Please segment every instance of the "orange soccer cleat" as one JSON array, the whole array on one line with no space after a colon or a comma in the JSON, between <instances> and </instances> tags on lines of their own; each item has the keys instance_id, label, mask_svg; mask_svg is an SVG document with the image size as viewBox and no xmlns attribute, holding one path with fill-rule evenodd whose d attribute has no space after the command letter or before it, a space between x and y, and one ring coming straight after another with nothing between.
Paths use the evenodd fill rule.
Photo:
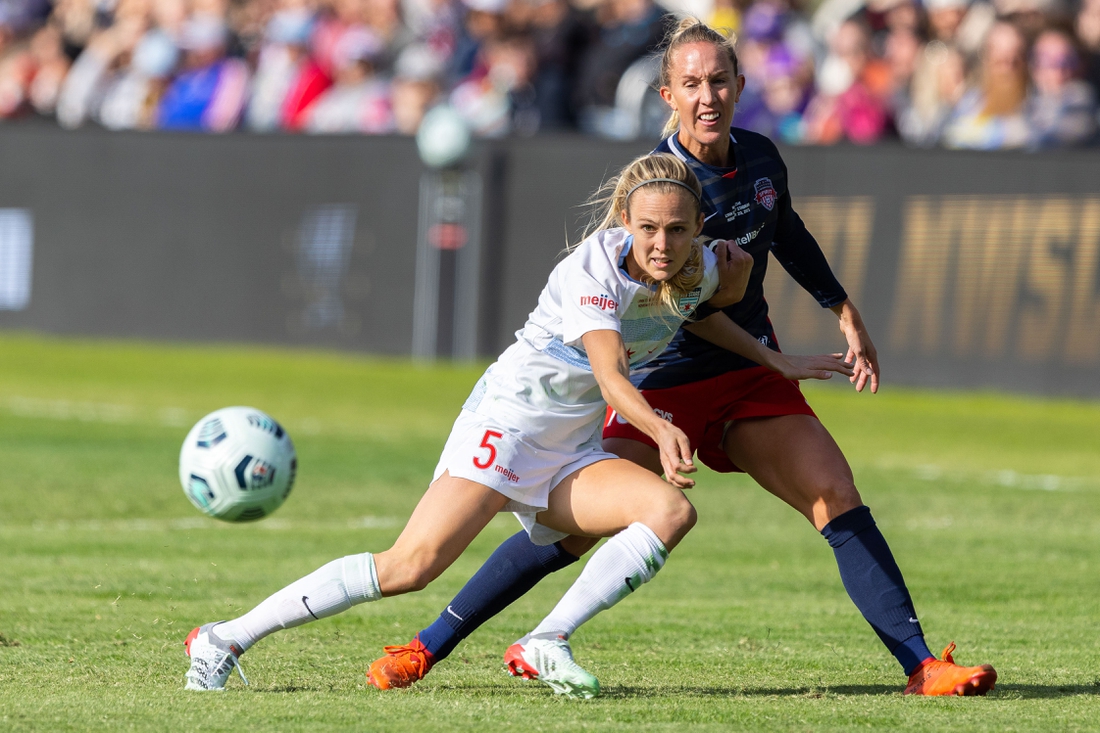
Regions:
<instances>
[{"instance_id":1,"label":"orange soccer cleat","mask_svg":"<svg viewBox=\"0 0 1100 733\"><path fill-rule=\"evenodd\" d=\"M951 695L962 696L984 695L995 686L997 674L994 668L987 664L971 667L964 667L954 664L952 653L956 648L953 641L942 653L943 660L930 659L924 662L910 675L908 685L904 691L904 695L945 696Z\"/></svg>"},{"instance_id":2,"label":"orange soccer cleat","mask_svg":"<svg viewBox=\"0 0 1100 733\"><path fill-rule=\"evenodd\" d=\"M424 677L434 664L435 660L432 653L415 637L407 646L384 646L385 655L371 663L367 674L368 683L382 690L394 688L406 688Z\"/></svg>"}]
</instances>

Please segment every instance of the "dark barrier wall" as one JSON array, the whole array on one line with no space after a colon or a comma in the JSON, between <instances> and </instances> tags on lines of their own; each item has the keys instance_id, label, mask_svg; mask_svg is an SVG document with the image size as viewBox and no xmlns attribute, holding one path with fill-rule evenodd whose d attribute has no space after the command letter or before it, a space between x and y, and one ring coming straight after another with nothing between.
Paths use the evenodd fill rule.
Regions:
<instances>
[{"instance_id":1,"label":"dark barrier wall","mask_svg":"<svg viewBox=\"0 0 1100 733\"><path fill-rule=\"evenodd\" d=\"M798 183L796 203L854 299L860 306L882 353L887 376L912 383L948 386L991 386L1050 393L1100 395L1100 262L1100 156L1093 152L1036 157L1024 154L923 153L899 149L849 151L801 150L788 161L792 179ZM820 338L836 325L810 306L779 271L769 281L776 320L788 335L787 342L800 348L830 343Z\"/></svg>"},{"instance_id":2,"label":"dark barrier wall","mask_svg":"<svg viewBox=\"0 0 1100 733\"><path fill-rule=\"evenodd\" d=\"M49 332L198 340L211 339L338 346L394 354L409 353L411 342L411 292L420 168L412 142L404 139L306 139L254 136L210 137L0 129L0 209L23 208L32 211L34 227L33 281L29 306L24 311L0 311L0 327L26 327Z\"/></svg>"},{"instance_id":3,"label":"dark barrier wall","mask_svg":"<svg viewBox=\"0 0 1100 733\"><path fill-rule=\"evenodd\" d=\"M117 134L12 128L0 130L0 327L31 328L48 332L323 345L393 354L411 352L419 183L423 172L411 141L391 138L215 137ZM1048 155L951 153L878 147L784 149L795 204L864 315L882 358L884 380L912 384L997 387L1037 392L1100 396L1100 153L1090 151ZM570 137L485 144L471 163L483 175L478 349L489 356L505 347L526 317L567 239L579 232L580 204L602 179L647 147ZM822 310L775 265L765 286L780 340L787 351L842 349L834 315ZM4 214L28 209L33 223L33 271L28 303L19 311L19 289L4 281L21 220Z\"/></svg>"},{"instance_id":4,"label":"dark barrier wall","mask_svg":"<svg viewBox=\"0 0 1100 733\"><path fill-rule=\"evenodd\" d=\"M1100 153L1089 151L1045 155L913 151L898 147L784 148L795 207L818 239L840 279L863 314L881 356L883 379L919 385L996 387L1036 392L1100 396ZM639 149L584 141L541 140L510 150L501 315L498 343L502 344L521 325L564 238L565 212ZM781 344L788 351L843 350L833 313L823 310L772 261L765 289Z\"/></svg>"}]
</instances>

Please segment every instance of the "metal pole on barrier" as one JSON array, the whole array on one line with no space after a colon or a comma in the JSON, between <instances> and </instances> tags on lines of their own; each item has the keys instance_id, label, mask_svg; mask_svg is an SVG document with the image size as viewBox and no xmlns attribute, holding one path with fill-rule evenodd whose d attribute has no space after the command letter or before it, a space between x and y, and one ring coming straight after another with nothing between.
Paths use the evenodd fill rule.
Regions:
<instances>
[{"instance_id":1,"label":"metal pole on barrier","mask_svg":"<svg viewBox=\"0 0 1100 733\"><path fill-rule=\"evenodd\" d=\"M419 189L418 225L414 293L412 350L414 361L431 364L438 356L447 355L456 360L471 360L477 357L481 271L481 179L478 171L459 168L469 149L469 131L454 111L447 107L438 107L426 116L417 135L418 147L423 161L433 169L422 174Z\"/></svg>"},{"instance_id":2,"label":"metal pole on barrier","mask_svg":"<svg viewBox=\"0 0 1100 733\"><path fill-rule=\"evenodd\" d=\"M414 287L412 355L415 361L429 363L435 361L438 325L439 265L439 250L430 245L428 236L435 202L441 189L440 172L430 171L422 175L419 188L420 199L419 204Z\"/></svg>"},{"instance_id":3,"label":"metal pole on barrier","mask_svg":"<svg viewBox=\"0 0 1100 733\"><path fill-rule=\"evenodd\" d=\"M477 358L479 335L480 280L481 268L481 178L477 171L471 170L463 173L461 186L465 235L457 252L455 272L454 304L451 357L460 361L471 361Z\"/></svg>"}]
</instances>

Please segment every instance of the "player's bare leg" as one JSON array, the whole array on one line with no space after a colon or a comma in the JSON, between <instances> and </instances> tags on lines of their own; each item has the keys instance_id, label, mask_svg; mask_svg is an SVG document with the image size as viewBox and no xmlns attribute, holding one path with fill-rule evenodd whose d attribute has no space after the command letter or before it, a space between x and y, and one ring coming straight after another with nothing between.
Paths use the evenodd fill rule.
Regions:
<instances>
[{"instance_id":1,"label":"player's bare leg","mask_svg":"<svg viewBox=\"0 0 1100 733\"><path fill-rule=\"evenodd\" d=\"M953 694L984 695L996 681L996 673L989 664L970 668L955 665L947 651L943 662L935 659L928 648L904 579L885 540L856 489L850 467L831 435L817 419L807 414L737 420L726 431L723 448L731 461L751 475L761 486L799 511L819 530L833 548L842 580L853 602L909 676L908 694Z\"/></svg>"},{"instance_id":2,"label":"player's bare leg","mask_svg":"<svg viewBox=\"0 0 1100 733\"><path fill-rule=\"evenodd\" d=\"M638 441L625 438L605 438L602 442L602 448L607 451L646 469L659 476L664 472L661 465L659 451L655 448Z\"/></svg>"},{"instance_id":3,"label":"player's bare leg","mask_svg":"<svg viewBox=\"0 0 1100 733\"><path fill-rule=\"evenodd\" d=\"M694 525L697 519L696 511L684 494L647 470L627 460L613 459L592 464L568 476L549 494L548 509L538 514L539 524L573 535L592 537L612 537L634 523L646 524L670 552Z\"/></svg>"},{"instance_id":4,"label":"player's bare leg","mask_svg":"<svg viewBox=\"0 0 1100 733\"><path fill-rule=\"evenodd\" d=\"M495 515L508 503L507 497L484 485L465 479L454 477L445 472L428 489L418 504L401 534L391 548L374 556L382 596L388 597L422 589L451 565Z\"/></svg>"},{"instance_id":5,"label":"player's bare leg","mask_svg":"<svg viewBox=\"0 0 1100 733\"><path fill-rule=\"evenodd\" d=\"M755 418L736 421L728 427L722 447L732 462L746 472L764 488L802 514L820 531L833 519L863 504L847 461L832 437L817 418L807 415L787 415L777 417Z\"/></svg>"}]
</instances>

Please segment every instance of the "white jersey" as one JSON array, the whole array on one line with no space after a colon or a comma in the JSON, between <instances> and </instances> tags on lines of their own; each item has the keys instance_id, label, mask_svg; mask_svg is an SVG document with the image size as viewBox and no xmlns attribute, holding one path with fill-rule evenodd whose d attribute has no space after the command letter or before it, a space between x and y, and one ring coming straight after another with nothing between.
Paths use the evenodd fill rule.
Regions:
<instances>
[{"instance_id":1,"label":"white jersey","mask_svg":"<svg viewBox=\"0 0 1100 733\"><path fill-rule=\"evenodd\" d=\"M630 277L623 265L634 239L625 229L616 228L597 232L585 240L553 270L534 310L517 336L536 348L591 373L581 340L585 333L596 330L614 330L620 332L633 368L650 361L666 347L682 321L690 318L698 305L711 297L718 288L716 256L704 247L704 276L698 287L679 299L680 319L675 318L656 298L650 287Z\"/></svg>"},{"instance_id":2,"label":"white jersey","mask_svg":"<svg viewBox=\"0 0 1100 733\"><path fill-rule=\"evenodd\" d=\"M679 300L679 318L668 312L650 287L630 277L623 266L634 238L624 229L618 228L600 231L586 239L554 268L524 328L517 332L517 339L485 373L467 400L435 473L437 478L445 471L493 487L513 500L509 511L544 510L549 492L563 477L589 463L615 457L600 450L600 430L606 405L581 342L585 332L611 330L621 333L632 369L654 358L666 347L681 324L718 289L716 256L704 247L704 276L698 287Z\"/></svg>"}]
</instances>

